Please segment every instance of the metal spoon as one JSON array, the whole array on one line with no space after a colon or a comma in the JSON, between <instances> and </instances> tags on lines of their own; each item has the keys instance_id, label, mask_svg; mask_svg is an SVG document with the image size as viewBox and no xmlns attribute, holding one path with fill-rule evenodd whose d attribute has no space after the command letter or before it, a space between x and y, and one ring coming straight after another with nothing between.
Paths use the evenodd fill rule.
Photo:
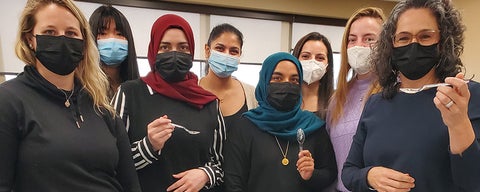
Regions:
<instances>
[{"instance_id":1,"label":"metal spoon","mask_svg":"<svg viewBox=\"0 0 480 192\"><path fill-rule=\"evenodd\" d=\"M299 144L299 151L302 151L303 149L303 144L305 140L305 134L302 128L299 128L297 131L297 140Z\"/></svg>"},{"instance_id":2,"label":"metal spoon","mask_svg":"<svg viewBox=\"0 0 480 192\"><path fill-rule=\"evenodd\" d=\"M401 90L402 92L412 94L417 93L424 90L441 86L451 86L450 84L446 83L438 83L434 84L428 84L421 86L423 87L417 88L400 88L400 92Z\"/></svg>"},{"instance_id":3,"label":"metal spoon","mask_svg":"<svg viewBox=\"0 0 480 192\"><path fill-rule=\"evenodd\" d=\"M193 135L198 134L201 132L197 131L190 130L185 127L184 126L173 123L170 124L176 127L176 128L180 128L184 130L188 133Z\"/></svg>"},{"instance_id":4,"label":"metal spoon","mask_svg":"<svg viewBox=\"0 0 480 192\"><path fill-rule=\"evenodd\" d=\"M434 84L428 84L421 86L423 87L417 88L400 88L400 91L405 92L403 93L414 94L424 90L441 86L453 86L447 83L436 83ZM464 80L465 83L467 83L471 80Z\"/></svg>"}]
</instances>

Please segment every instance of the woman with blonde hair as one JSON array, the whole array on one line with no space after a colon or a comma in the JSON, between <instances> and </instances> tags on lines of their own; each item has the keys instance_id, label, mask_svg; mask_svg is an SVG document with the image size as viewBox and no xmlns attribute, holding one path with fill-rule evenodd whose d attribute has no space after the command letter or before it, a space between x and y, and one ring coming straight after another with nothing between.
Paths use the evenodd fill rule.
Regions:
<instances>
[{"instance_id":1,"label":"woman with blonde hair","mask_svg":"<svg viewBox=\"0 0 480 192\"><path fill-rule=\"evenodd\" d=\"M29 0L21 16L15 54L26 64L23 72L16 78L0 85L0 152L2 156L0 163L0 191L113 191L140 191L125 129L119 118L115 118L115 111L109 105L107 94L108 82L99 65L99 56L87 20L71 0Z\"/></svg>"},{"instance_id":2,"label":"woman with blonde hair","mask_svg":"<svg viewBox=\"0 0 480 192\"><path fill-rule=\"evenodd\" d=\"M327 116L327 127L335 152L338 170L338 179L337 190L342 191L347 191L343 185L340 178L343 164L347 156L352 142L352 138L356 131L357 126L366 98L373 93L378 92L378 84L373 74L369 60L369 56L372 49L371 47L378 39L384 19L383 10L373 7L366 7L358 10L351 16L346 25L341 48L341 63L338 81L337 88L330 101ZM352 77L348 78L351 71Z\"/></svg>"}]
</instances>

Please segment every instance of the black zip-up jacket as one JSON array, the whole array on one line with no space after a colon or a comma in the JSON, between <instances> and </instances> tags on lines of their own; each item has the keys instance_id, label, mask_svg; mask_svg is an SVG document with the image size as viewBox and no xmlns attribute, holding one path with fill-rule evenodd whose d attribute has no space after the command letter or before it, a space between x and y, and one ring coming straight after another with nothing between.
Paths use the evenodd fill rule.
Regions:
<instances>
[{"instance_id":1,"label":"black zip-up jacket","mask_svg":"<svg viewBox=\"0 0 480 192\"><path fill-rule=\"evenodd\" d=\"M0 192L9 192L13 190L17 192L58 191L98 191L107 192L130 191L141 191L139 186L130 150L130 144L122 122L119 118L112 118L110 114L104 110L102 112L96 111L92 100L79 81L75 81L74 92L66 92L59 89L45 79L31 66L26 66L23 72L16 78L0 85ZM69 96L70 105L64 104Z\"/></svg>"}]
</instances>

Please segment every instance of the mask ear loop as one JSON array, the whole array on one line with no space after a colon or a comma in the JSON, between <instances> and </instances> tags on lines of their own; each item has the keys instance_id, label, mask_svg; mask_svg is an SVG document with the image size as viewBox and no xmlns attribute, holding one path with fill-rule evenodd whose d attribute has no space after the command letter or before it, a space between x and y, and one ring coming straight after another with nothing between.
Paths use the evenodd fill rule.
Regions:
<instances>
[{"instance_id":1,"label":"mask ear loop","mask_svg":"<svg viewBox=\"0 0 480 192\"><path fill-rule=\"evenodd\" d=\"M435 69L439 69L437 68L439 67L441 63L446 63L446 57L440 57L440 55L437 56L441 58L438 59L438 63L434 66ZM437 51L438 49L437 53L440 54L440 46L441 45L437 44ZM452 52L454 51L452 47Z\"/></svg>"},{"instance_id":2,"label":"mask ear loop","mask_svg":"<svg viewBox=\"0 0 480 192\"><path fill-rule=\"evenodd\" d=\"M391 58L389 61L389 65L393 68L391 70L393 78L396 78L394 85L395 86L397 86L400 82L401 84L401 78L400 80L398 69L397 71L391 63Z\"/></svg>"},{"instance_id":3,"label":"mask ear loop","mask_svg":"<svg viewBox=\"0 0 480 192\"><path fill-rule=\"evenodd\" d=\"M398 71L393 71L393 70L391 71L395 74L393 75L396 75L396 79L395 86L401 83L400 75L399 75Z\"/></svg>"},{"instance_id":4,"label":"mask ear loop","mask_svg":"<svg viewBox=\"0 0 480 192\"><path fill-rule=\"evenodd\" d=\"M454 48L453 38L450 37L448 38L444 41L445 46L446 45L447 45L451 44L452 50L451 48L452 53L450 54L454 55L454 50L453 46ZM441 63L446 63L446 57L439 57L441 56L439 55L438 55L439 59L438 62L434 67L435 69L439 69L437 68L439 67ZM437 49L438 51L436 52L440 54L440 50L441 51L440 47L440 43L438 43L437 45Z\"/></svg>"}]
</instances>

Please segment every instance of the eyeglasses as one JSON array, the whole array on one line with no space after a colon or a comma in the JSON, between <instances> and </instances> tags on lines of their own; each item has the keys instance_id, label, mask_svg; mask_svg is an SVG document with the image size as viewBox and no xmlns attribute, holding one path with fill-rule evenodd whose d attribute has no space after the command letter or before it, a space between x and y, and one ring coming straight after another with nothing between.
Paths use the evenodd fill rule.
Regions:
<instances>
[{"instance_id":1,"label":"eyeglasses","mask_svg":"<svg viewBox=\"0 0 480 192\"><path fill-rule=\"evenodd\" d=\"M408 45L408 44L412 43L413 39L417 39L416 40L420 45L427 46L437 43L439 39L440 34L439 31L433 30L424 30L414 35L410 33L406 32L402 32L394 35L393 38L394 47L400 47Z\"/></svg>"}]
</instances>

